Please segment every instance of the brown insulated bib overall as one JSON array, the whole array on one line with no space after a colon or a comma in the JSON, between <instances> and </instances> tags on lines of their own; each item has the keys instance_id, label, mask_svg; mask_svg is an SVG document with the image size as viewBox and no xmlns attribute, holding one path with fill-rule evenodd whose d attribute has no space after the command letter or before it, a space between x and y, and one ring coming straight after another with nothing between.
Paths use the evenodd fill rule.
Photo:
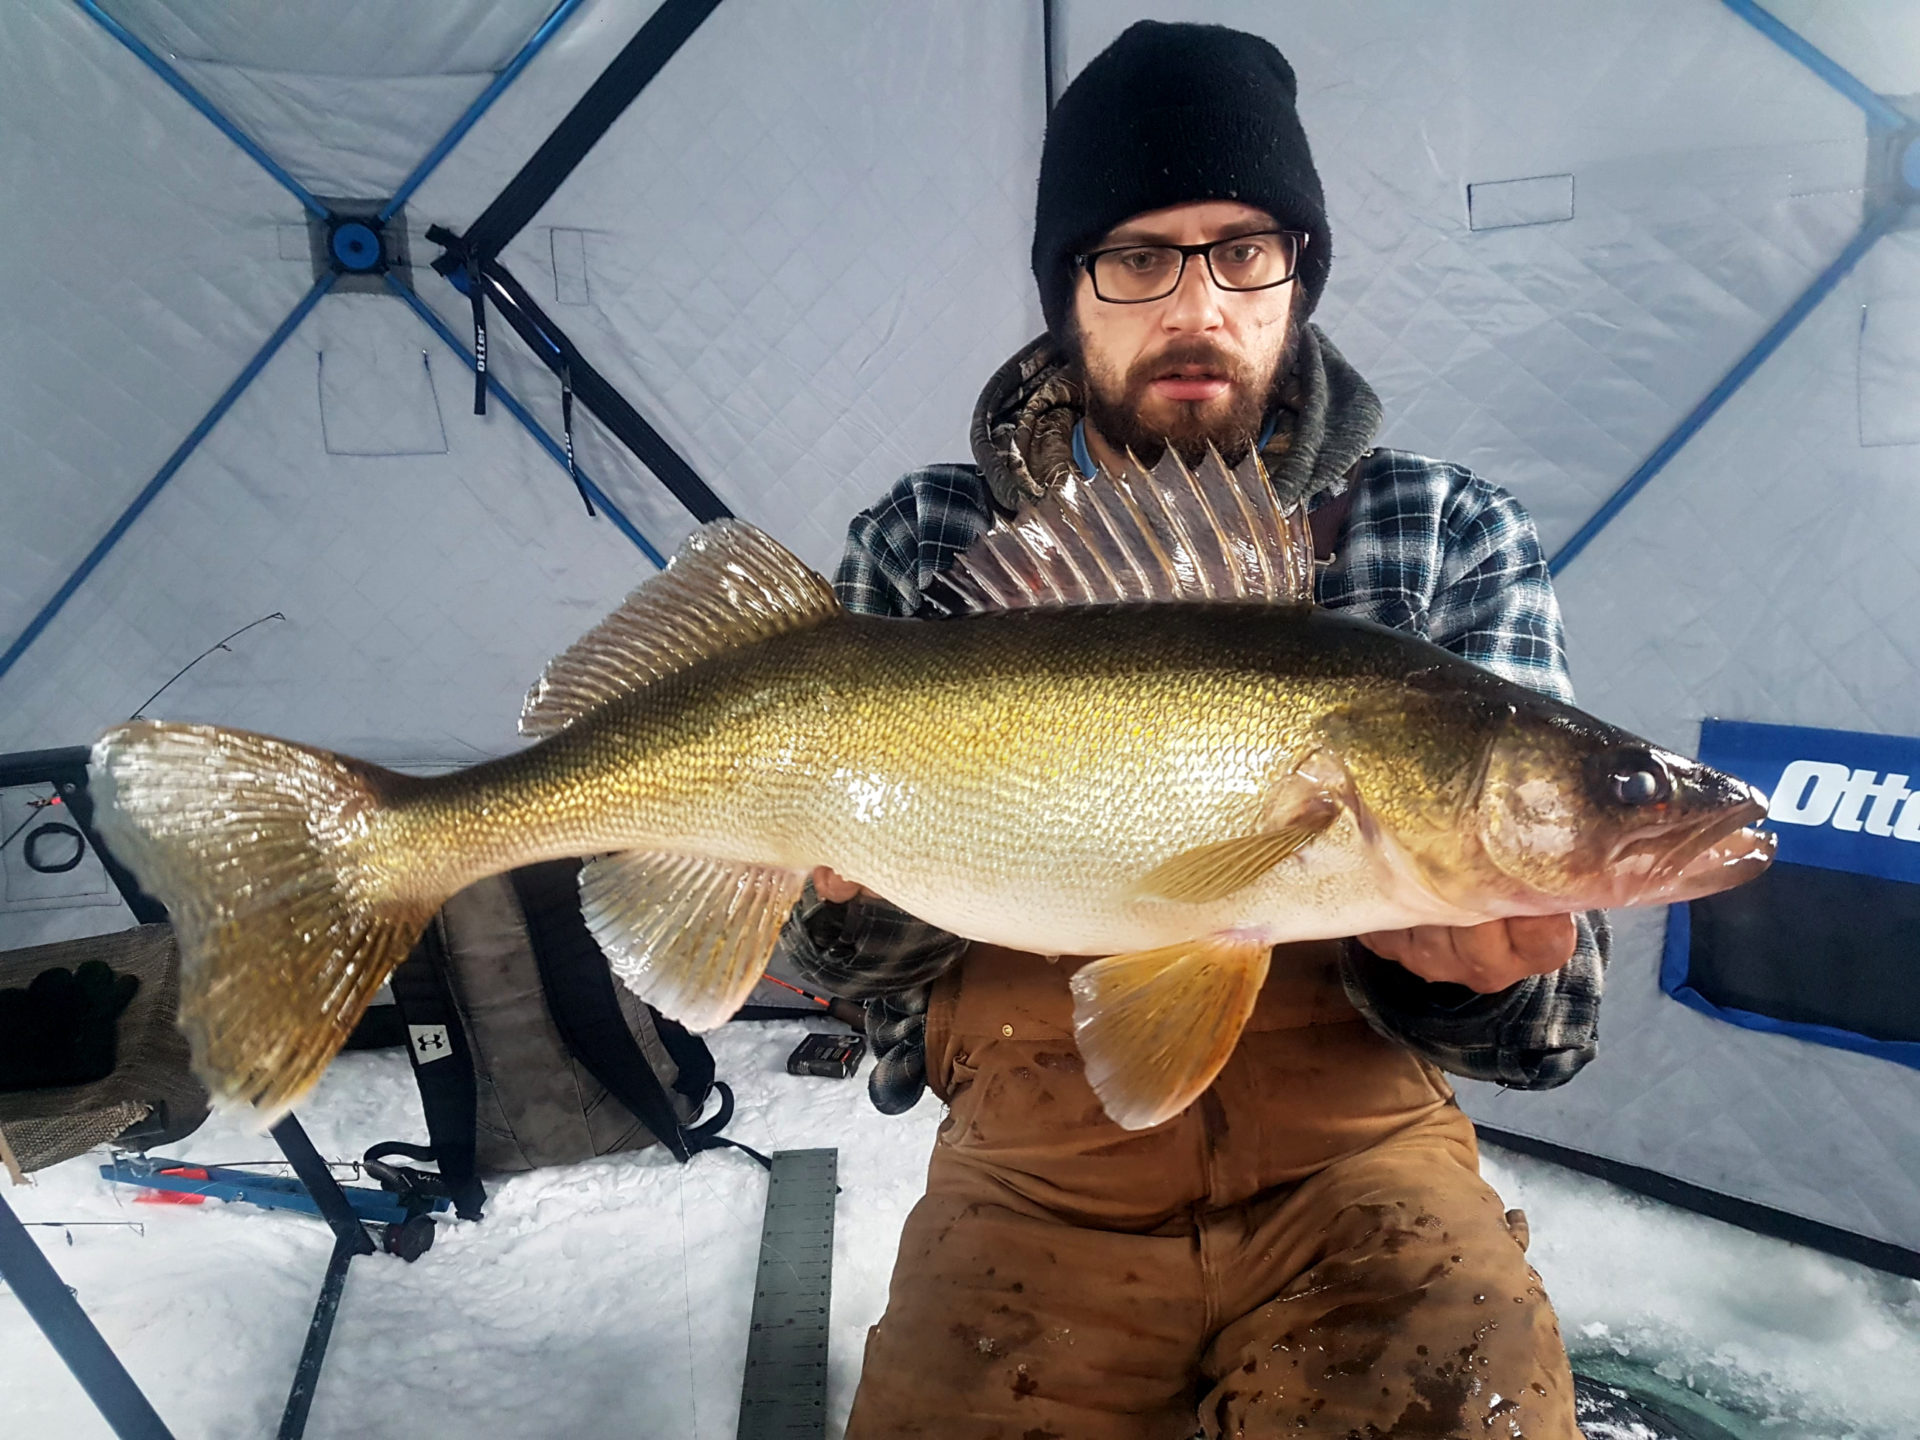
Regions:
<instances>
[{"instance_id":1,"label":"brown insulated bib overall","mask_svg":"<svg viewBox=\"0 0 1920 1440\"><path fill-rule=\"evenodd\" d=\"M1343 995L1335 942L1280 947L1243 1040L1211 1089L1190 1109L1150 1131L1126 1132L1108 1120L1086 1081L1073 1041L1068 978L1078 964L979 945L934 989L926 1031L929 1082L951 1107L932 1153L926 1193L905 1223L885 1316L870 1333L848 1440L911 1436L980 1440L1187 1440L1192 1436L1483 1437L1577 1440L1569 1366L1552 1311L1494 1192L1479 1178L1474 1134L1438 1069L1372 1031Z\"/></svg>"}]
</instances>

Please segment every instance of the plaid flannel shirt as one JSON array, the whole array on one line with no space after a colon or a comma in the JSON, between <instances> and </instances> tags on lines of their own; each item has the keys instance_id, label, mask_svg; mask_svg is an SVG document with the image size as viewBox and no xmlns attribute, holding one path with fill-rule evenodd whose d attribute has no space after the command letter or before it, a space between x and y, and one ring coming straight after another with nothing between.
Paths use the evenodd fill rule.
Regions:
<instances>
[{"instance_id":1,"label":"plaid flannel shirt","mask_svg":"<svg viewBox=\"0 0 1920 1440\"><path fill-rule=\"evenodd\" d=\"M1510 680L1567 702L1573 699L1558 608L1532 522L1515 497L1459 466L1383 448L1367 454L1350 483L1351 501L1337 555L1315 578L1319 603L1423 637ZM1373 1027L1451 1073L1522 1089L1547 1089L1569 1080L1595 1053L1599 1001L1609 937L1603 914L1579 916L1577 950L1565 967L1490 995L1424 979L1350 941L1342 970L1347 995ZM868 1003L868 1028L877 1059L869 1090L877 1107L891 1113L911 1107L924 1087L923 1029L927 986L964 953L966 942L878 901L831 905L807 890L782 941L787 958L822 987ZM991 526L995 512L986 483L973 465L937 465L905 475L881 502L854 519L834 587L849 610L901 616L916 614L926 584Z\"/></svg>"}]
</instances>

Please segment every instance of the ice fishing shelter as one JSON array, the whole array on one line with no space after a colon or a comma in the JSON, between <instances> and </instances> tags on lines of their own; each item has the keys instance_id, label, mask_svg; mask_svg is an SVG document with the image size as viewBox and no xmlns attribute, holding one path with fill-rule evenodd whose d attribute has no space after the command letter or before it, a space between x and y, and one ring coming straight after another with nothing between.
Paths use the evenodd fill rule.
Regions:
<instances>
[{"instance_id":1,"label":"ice fishing shelter","mask_svg":"<svg viewBox=\"0 0 1920 1440\"><path fill-rule=\"evenodd\" d=\"M1919 733L1920 249L1915 224L1920 18L1904 0L1552 0L1124 4L1093 0L807 5L761 0L472 0L314 8L241 0L35 0L0 8L4 377L0 390L0 752L76 744L136 710L273 731L398 765L448 765L511 749L520 695L545 660L610 610L701 519L732 511L829 567L848 517L909 465L962 457L978 384L1041 324L1025 258L1047 96L1137 15L1224 21L1268 35L1290 56L1327 191L1337 258L1318 318L1387 401L1386 442L1468 463L1525 500L1554 559L1583 703L1659 741L1691 752L1707 716L1903 736ZM1807 1234L1905 1265L1920 1251L1920 1074L1890 1046L1851 1050L1727 1023L1661 993L1662 913L1622 916L1598 1061L1568 1089L1536 1097L1470 1086L1466 1104L1489 1125L1828 1228ZM20 793L0 796L0 947L118 927L103 876L29 868L13 830L36 814ZM488 413L474 415L475 293L483 300Z\"/></svg>"}]
</instances>

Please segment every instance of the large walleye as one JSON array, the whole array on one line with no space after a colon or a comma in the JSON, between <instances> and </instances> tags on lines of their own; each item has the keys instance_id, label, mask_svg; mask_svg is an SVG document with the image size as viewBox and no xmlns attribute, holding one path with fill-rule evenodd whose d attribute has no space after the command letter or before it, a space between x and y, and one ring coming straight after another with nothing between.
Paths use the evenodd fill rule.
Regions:
<instances>
[{"instance_id":1,"label":"large walleye","mask_svg":"<svg viewBox=\"0 0 1920 1440\"><path fill-rule=\"evenodd\" d=\"M103 735L91 757L107 841L171 910L183 954L182 1028L215 1095L283 1111L312 1084L444 899L480 877L543 859L589 855L580 880L586 921L626 984L695 1030L721 1024L751 991L810 868L826 864L932 923L975 939L1042 953L1105 956L1074 975L1077 1038L1093 1088L1120 1125L1153 1126L1193 1102L1230 1056L1279 942L1698 897L1751 878L1771 860L1762 796L1738 781L1497 677L1414 637L1274 597L1311 594L1302 522L1211 461L1200 472L1068 483L1049 502L989 535L940 588L953 619L919 623L845 613L824 581L761 532L734 521L706 526L614 615L550 665L521 717L531 748L445 777L419 779L281 740L212 727L133 721Z\"/></svg>"}]
</instances>

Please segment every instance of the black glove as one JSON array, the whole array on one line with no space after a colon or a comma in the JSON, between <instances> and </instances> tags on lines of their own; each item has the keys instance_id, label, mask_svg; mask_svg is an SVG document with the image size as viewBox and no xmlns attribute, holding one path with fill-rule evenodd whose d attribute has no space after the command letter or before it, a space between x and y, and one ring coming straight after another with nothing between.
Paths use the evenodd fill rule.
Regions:
<instances>
[{"instance_id":1,"label":"black glove","mask_svg":"<svg viewBox=\"0 0 1920 1440\"><path fill-rule=\"evenodd\" d=\"M865 1029L876 1060L868 1078L871 1103L884 1114L900 1114L914 1107L924 1091L926 1080L925 1029L930 986L924 986L867 1000Z\"/></svg>"},{"instance_id":2,"label":"black glove","mask_svg":"<svg viewBox=\"0 0 1920 1440\"><path fill-rule=\"evenodd\" d=\"M931 983L961 958L969 942L921 921L885 901L867 895L842 904L821 899L809 882L779 939L780 953L796 972L827 993L864 1002L866 1032L876 1060L868 1081L870 1100L882 1113L898 1114L914 1107L926 1087L925 1020Z\"/></svg>"},{"instance_id":3,"label":"black glove","mask_svg":"<svg viewBox=\"0 0 1920 1440\"><path fill-rule=\"evenodd\" d=\"M0 990L0 1091L41 1090L89 1083L111 1075L116 1061L117 1020L139 987L139 977L129 974L116 975L105 963L94 959L71 971L58 966L39 973L24 989Z\"/></svg>"}]
</instances>

